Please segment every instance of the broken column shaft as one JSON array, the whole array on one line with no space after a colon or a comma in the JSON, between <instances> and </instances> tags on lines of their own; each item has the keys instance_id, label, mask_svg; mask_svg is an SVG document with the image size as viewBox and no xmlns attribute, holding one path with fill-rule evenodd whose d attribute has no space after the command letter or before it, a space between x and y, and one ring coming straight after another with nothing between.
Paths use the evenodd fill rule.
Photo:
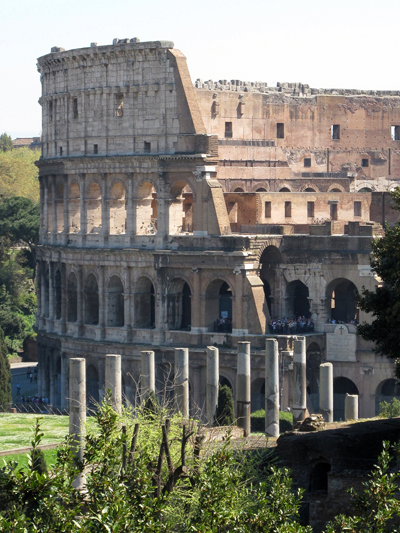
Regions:
<instances>
[{"instance_id":1,"label":"broken column shaft","mask_svg":"<svg viewBox=\"0 0 400 533\"><path fill-rule=\"evenodd\" d=\"M250 342L238 342L237 365L236 393L237 413L237 425L244 430L244 436L248 436L250 433L250 416L251 400L250 377L250 370L251 366L250 361Z\"/></svg>"},{"instance_id":2,"label":"broken column shaft","mask_svg":"<svg viewBox=\"0 0 400 533\"><path fill-rule=\"evenodd\" d=\"M206 376L206 414L207 422L211 427L214 423L214 418L218 400L219 376L219 352L218 348L211 346L207 347Z\"/></svg>"},{"instance_id":3,"label":"broken column shaft","mask_svg":"<svg viewBox=\"0 0 400 533\"><path fill-rule=\"evenodd\" d=\"M174 383L175 381L174 389L176 408L186 420L189 416L189 354L187 348L175 348L175 374Z\"/></svg>"},{"instance_id":4,"label":"broken column shaft","mask_svg":"<svg viewBox=\"0 0 400 533\"><path fill-rule=\"evenodd\" d=\"M69 433L72 438L72 445L77 459L83 461L83 448L85 431L86 417L86 375L85 368L86 362L84 358L70 358L69 377ZM85 482L84 474L79 474L73 483L74 488L82 489Z\"/></svg>"},{"instance_id":5,"label":"broken column shaft","mask_svg":"<svg viewBox=\"0 0 400 533\"><path fill-rule=\"evenodd\" d=\"M267 339L266 342L265 365L265 429L266 435L274 437L279 437L279 358L278 341L275 339Z\"/></svg>"},{"instance_id":6,"label":"broken column shaft","mask_svg":"<svg viewBox=\"0 0 400 533\"><path fill-rule=\"evenodd\" d=\"M319 395L320 413L323 415L325 422L333 422L333 367L332 363L324 363L320 365L320 376Z\"/></svg>"},{"instance_id":7,"label":"broken column shaft","mask_svg":"<svg viewBox=\"0 0 400 533\"><path fill-rule=\"evenodd\" d=\"M358 395L352 395L346 394L345 399L345 419L346 421L353 420L358 420Z\"/></svg>"},{"instance_id":8,"label":"broken column shaft","mask_svg":"<svg viewBox=\"0 0 400 533\"><path fill-rule=\"evenodd\" d=\"M105 390L110 389L112 397L111 399L113 408L120 413L122 403L121 380L121 355L115 354L106 354L105 375Z\"/></svg>"},{"instance_id":9,"label":"broken column shaft","mask_svg":"<svg viewBox=\"0 0 400 533\"><path fill-rule=\"evenodd\" d=\"M306 350L305 337L297 337L294 341L293 368L293 420L294 424L305 419L306 413Z\"/></svg>"},{"instance_id":10,"label":"broken column shaft","mask_svg":"<svg viewBox=\"0 0 400 533\"><path fill-rule=\"evenodd\" d=\"M141 396L144 400L150 392L150 391L155 392L155 356L154 351L141 351L141 374L140 378L141 388Z\"/></svg>"}]
</instances>

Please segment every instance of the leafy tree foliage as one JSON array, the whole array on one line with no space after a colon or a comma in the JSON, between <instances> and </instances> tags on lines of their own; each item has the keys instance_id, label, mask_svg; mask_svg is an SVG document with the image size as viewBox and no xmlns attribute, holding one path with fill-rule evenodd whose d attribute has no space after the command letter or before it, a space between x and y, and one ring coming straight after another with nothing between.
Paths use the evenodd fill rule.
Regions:
<instances>
[{"instance_id":1,"label":"leafy tree foliage","mask_svg":"<svg viewBox=\"0 0 400 533\"><path fill-rule=\"evenodd\" d=\"M20 148L14 150L0 151L0 197L4 198L12 196L22 196L30 199L35 203L39 201L39 192L38 169L34 163L40 158L40 152L26 148Z\"/></svg>"},{"instance_id":2,"label":"leafy tree foliage","mask_svg":"<svg viewBox=\"0 0 400 533\"><path fill-rule=\"evenodd\" d=\"M9 363L8 358L8 352L7 347L5 343L3 330L0 327L0 404L5 405L12 401L11 392L11 372Z\"/></svg>"},{"instance_id":3,"label":"leafy tree foliage","mask_svg":"<svg viewBox=\"0 0 400 533\"><path fill-rule=\"evenodd\" d=\"M374 272L381 280L375 291L363 290L362 295L359 295L358 302L361 309L372 314L373 320L371 324L363 323L358 328L358 333L366 340L376 342L376 351L394 359L399 358L399 345L400 327L398 319L400 315L400 221L395 226L391 228L387 226L385 236L372 242L373 257L371 261L371 266ZM390 194L395 203L395 209L400 210L400 188ZM397 364L396 373L400 377L400 368Z\"/></svg>"},{"instance_id":4,"label":"leafy tree foliage","mask_svg":"<svg viewBox=\"0 0 400 533\"><path fill-rule=\"evenodd\" d=\"M231 389L226 385L219 385L218 400L217 406L215 414L215 421L214 425L223 426L228 426L233 424L235 420L234 411L233 397Z\"/></svg>"},{"instance_id":5,"label":"leafy tree foliage","mask_svg":"<svg viewBox=\"0 0 400 533\"><path fill-rule=\"evenodd\" d=\"M4 133L0 135L0 151L3 152L13 150L13 145L12 138L8 135L5 133Z\"/></svg>"},{"instance_id":6,"label":"leafy tree foliage","mask_svg":"<svg viewBox=\"0 0 400 533\"><path fill-rule=\"evenodd\" d=\"M393 398L391 402L388 402L384 401L379 404L379 415L385 418L390 418L399 417L400 415L400 402L397 398Z\"/></svg>"}]
</instances>

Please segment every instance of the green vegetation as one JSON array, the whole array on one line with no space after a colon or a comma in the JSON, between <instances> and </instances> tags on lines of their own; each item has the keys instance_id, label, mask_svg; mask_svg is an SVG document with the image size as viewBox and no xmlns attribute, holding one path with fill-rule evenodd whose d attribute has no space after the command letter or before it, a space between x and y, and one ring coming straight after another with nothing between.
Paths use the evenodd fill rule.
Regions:
<instances>
[{"instance_id":1,"label":"green vegetation","mask_svg":"<svg viewBox=\"0 0 400 533\"><path fill-rule=\"evenodd\" d=\"M3 198L17 196L28 198L36 204L39 200L39 192L38 169L34 163L40 158L40 151L32 150L28 148L21 148L3 151L0 143L0 197Z\"/></svg>"},{"instance_id":2,"label":"green vegetation","mask_svg":"<svg viewBox=\"0 0 400 533\"><path fill-rule=\"evenodd\" d=\"M379 406L379 415L384 418L392 418L400 416L400 400L393 398L391 402L381 402Z\"/></svg>"},{"instance_id":3,"label":"green vegetation","mask_svg":"<svg viewBox=\"0 0 400 533\"><path fill-rule=\"evenodd\" d=\"M10 136L5 133L4 133L0 135L0 151L2 152L6 152L8 151L13 150L13 144L11 136Z\"/></svg>"},{"instance_id":4,"label":"green vegetation","mask_svg":"<svg viewBox=\"0 0 400 533\"><path fill-rule=\"evenodd\" d=\"M8 358L8 353L7 346L5 342L3 330L0 327L0 404L6 405L12 401L11 390L11 372L9 363Z\"/></svg>"},{"instance_id":5,"label":"green vegetation","mask_svg":"<svg viewBox=\"0 0 400 533\"><path fill-rule=\"evenodd\" d=\"M260 409L251 413L251 432L265 432L265 409ZM293 428L293 414L290 412L284 412L280 411L279 416L280 421L279 426L280 433L283 433L287 431L291 431Z\"/></svg>"},{"instance_id":6,"label":"green vegetation","mask_svg":"<svg viewBox=\"0 0 400 533\"><path fill-rule=\"evenodd\" d=\"M30 453L23 453L21 454L15 454L4 456L0 456L0 468L4 466L4 462L16 462L18 465L18 469L24 469L28 468L29 459ZM55 464L57 456L57 449L52 449L50 450L46 450L43 452L45 461L48 466L48 468L52 468Z\"/></svg>"},{"instance_id":7,"label":"green vegetation","mask_svg":"<svg viewBox=\"0 0 400 533\"><path fill-rule=\"evenodd\" d=\"M214 418L215 419L214 426L228 426L234 424L235 420L233 398L232 391L229 386L225 385L219 385L218 400L217 406Z\"/></svg>"}]
</instances>

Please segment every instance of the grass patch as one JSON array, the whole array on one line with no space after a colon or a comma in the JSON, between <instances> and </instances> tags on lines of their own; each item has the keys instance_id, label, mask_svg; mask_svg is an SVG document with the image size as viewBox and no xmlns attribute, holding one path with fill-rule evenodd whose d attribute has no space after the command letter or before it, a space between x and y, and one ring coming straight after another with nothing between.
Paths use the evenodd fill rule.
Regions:
<instances>
[{"instance_id":1,"label":"grass patch","mask_svg":"<svg viewBox=\"0 0 400 533\"><path fill-rule=\"evenodd\" d=\"M251 432L265 432L265 409L261 409L251 413ZM292 430L293 426L293 414L290 412L285 412L279 411L279 419L280 421L279 426L280 433Z\"/></svg>"},{"instance_id":2,"label":"grass patch","mask_svg":"<svg viewBox=\"0 0 400 533\"><path fill-rule=\"evenodd\" d=\"M18 469L28 468L28 453L24 453L22 454L16 454L0 457L0 467L4 467L4 462L18 462ZM57 450L56 449L52 450L44 450L44 454L48 469L52 468L56 461Z\"/></svg>"}]
</instances>

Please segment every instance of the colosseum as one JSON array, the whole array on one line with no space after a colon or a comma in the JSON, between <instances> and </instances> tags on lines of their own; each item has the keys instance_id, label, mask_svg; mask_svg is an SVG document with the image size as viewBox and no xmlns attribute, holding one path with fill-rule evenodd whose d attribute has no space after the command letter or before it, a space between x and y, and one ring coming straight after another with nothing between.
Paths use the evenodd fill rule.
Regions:
<instances>
[{"instance_id":1,"label":"colosseum","mask_svg":"<svg viewBox=\"0 0 400 533\"><path fill-rule=\"evenodd\" d=\"M41 201L40 241L37 248L38 294L39 395L49 397L52 405L67 407L68 361L72 356L87 358L87 394L96 401L104 394L105 354L122 354L123 388L127 400L134 402L140 371L140 351L150 349L156 352L157 380L159 391L173 376L174 347L189 347L191 407L205 404L205 350L210 344L220 348L220 380L235 391L237 341L251 341L251 369L252 411L264 406L264 346L266 335L277 335L281 346L281 404L284 409L291 402L291 335L305 334L307 345L307 385L309 410L318 410L320 362L332 361L334 369L335 419L342 419L344 393L359 394L359 411L362 418L374 415L380 401L397 394L392 364L356 335L356 325L367 318L357 307L355 291L378 284L370 268L371 238L383 234L385 223L395 222L388 191L400 183L400 91L319 90L300 83L280 83L274 88L262 82L191 80L185 56L168 41L142 42L137 39L114 39L113 44L68 50L56 47L37 61L42 85L42 153L39 162Z\"/></svg>"}]
</instances>

